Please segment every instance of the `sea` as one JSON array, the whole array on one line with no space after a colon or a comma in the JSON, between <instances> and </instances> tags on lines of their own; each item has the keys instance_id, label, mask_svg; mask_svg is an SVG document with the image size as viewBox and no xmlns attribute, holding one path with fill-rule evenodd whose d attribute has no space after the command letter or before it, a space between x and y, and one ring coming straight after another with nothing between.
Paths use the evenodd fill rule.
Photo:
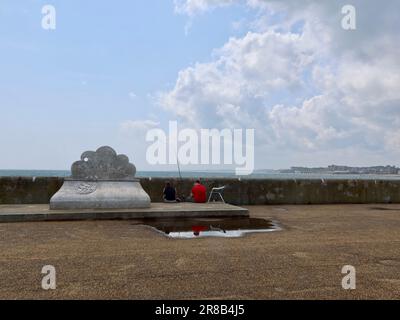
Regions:
<instances>
[{"instance_id":1,"label":"sea","mask_svg":"<svg viewBox=\"0 0 400 320\"><path fill-rule=\"evenodd\" d=\"M400 175L366 174L328 174L306 173L281 173L277 171L260 172L256 171L252 174L247 176L239 176L235 175L234 171L181 171L181 175L176 171L138 171L135 175L139 178L179 178L180 176L184 178L223 178L258 179L280 179L284 180L295 179L306 179L339 180L343 179L358 180L400 180ZM0 177L67 177L71 175L71 172L67 170L0 170Z\"/></svg>"}]
</instances>

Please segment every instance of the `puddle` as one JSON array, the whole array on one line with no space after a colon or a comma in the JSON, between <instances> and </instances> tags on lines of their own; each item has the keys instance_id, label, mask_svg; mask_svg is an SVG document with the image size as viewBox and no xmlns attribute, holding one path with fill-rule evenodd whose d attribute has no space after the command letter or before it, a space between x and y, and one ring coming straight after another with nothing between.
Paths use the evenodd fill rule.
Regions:
<instances>
[{"instance_id":1,"label":"puddle","mask_svg":"<svg viewBox=\"0 0 400 320\"><path fill-rule=\"evenodd\" d=\"M147 225L157 229L170 238L187 239L197 238L212 237L238 238L250 233L262 233L282 230L274 221L257 218L244 218L220 218L216 219L212 218L182 219L146 219L133 224L136 225Z\"/></svg>"}]
</instances>

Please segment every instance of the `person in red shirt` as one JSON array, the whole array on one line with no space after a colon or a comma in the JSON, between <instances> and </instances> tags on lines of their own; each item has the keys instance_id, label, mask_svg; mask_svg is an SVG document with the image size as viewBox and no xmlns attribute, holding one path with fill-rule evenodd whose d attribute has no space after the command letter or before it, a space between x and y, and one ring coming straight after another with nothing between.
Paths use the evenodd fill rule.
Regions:
<instances>
[{"instance_id":1,"label":"person in red shirt","mask_svg":"<svg viewBox=\"0 0 400 320\"><path fill-rule=\"evenodd\" d=\"M194 185L191 192L191 197L194 203L204 203L207 201L206 196L206 188L205 186L201 184L199 180L197 180Z\"/></svg>"}]
</instances>

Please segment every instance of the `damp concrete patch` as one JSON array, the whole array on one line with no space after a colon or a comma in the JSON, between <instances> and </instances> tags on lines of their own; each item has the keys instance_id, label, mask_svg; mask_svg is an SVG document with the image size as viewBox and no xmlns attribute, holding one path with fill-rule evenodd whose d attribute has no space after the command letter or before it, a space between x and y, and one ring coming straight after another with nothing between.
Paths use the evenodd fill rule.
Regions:
<instances>
[{"instance_id":1,"label":"damp concrete patch","mask_svg":"<svg viewBox=\"0 0 400 320\"><path fill-rule=\"evenodd\" d=\"M380 207L371 207L368 209L372 210L383 211L400 211L400 208L396 208Z\"/></svg>"}]
</instances>

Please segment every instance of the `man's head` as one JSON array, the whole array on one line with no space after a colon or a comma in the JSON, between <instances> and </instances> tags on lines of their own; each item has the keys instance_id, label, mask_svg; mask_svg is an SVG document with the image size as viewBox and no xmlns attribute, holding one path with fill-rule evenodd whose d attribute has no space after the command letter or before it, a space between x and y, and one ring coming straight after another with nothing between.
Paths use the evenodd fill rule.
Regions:
<instances>
[{"instance_id":1,"label":"man's head","mask_svg":"<svg viewBox=\"0 0 400 320\"><path fill-rule=\"evenodd\" d=\"M200 181L201 180L197 180L196 179L195 184L201 184Z\"/></svg>"}]
</instances>

